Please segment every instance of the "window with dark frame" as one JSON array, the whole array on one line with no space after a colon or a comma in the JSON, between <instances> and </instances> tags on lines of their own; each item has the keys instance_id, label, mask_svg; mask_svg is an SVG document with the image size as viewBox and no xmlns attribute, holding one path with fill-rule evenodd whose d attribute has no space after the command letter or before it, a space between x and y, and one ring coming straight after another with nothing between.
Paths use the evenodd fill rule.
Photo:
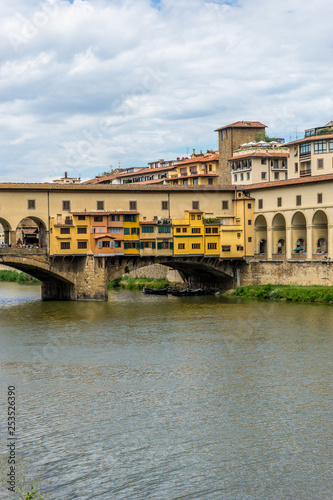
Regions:
<instances>
[{"instance_id":1,"label":"window with dark frame","mask_svg":"<svg viewBox=\"0 0 333 500\"><path fill-rule=\"evenodd\" d=\"M78 215L78 219L79 221L83 221L86 220L86 216L84 215Z\"/></svg>"},{"instance_id":2,"label":"window with dark frame","mask_svg":"<svg viewBox=\"0 0 333 500\"><path fill-rule=\"evenodd\" d=\"M70 208L71 204L69 200L63 200L62 203L62 210L65 211L70 211Z\"/></svg>"},{"instance_id":3,"label":"window with dark frame","mask_svg":"<svg viewBox=\"0 0 333 500\"><path fill-rule=\"evenodd\" d=\"M277 200L277 206L280 207L282 206L282 197L278 197Z\"/></svg>"},{"instance_id":4,"label":"window with dark frame","mask_svg":"<svg viewBox=\"0 0 333 500\"><path fill-rule=\"evenodd\" d=\"M296 206L300 206L301 204L301 195L296 195Z\"/></svg>"},{"instance_id":5,"label":"window with dark frame","mask_svg":"<svg viewBox=\"0 0 333 500\"><path fill-rule=\"evenodd\" d=\"M192 209L195 210L199 210L199 201L192 201Z\"/></svg>"},{"instance_id":6,"label":"window with dark frame","mask_svg":"<svg viewBox=\"0 0 333 500\"><path fill-rule=\"evenodd\" d=\"M185 249L185 244L181 243L178 244L178 249Z\"/></svg>"},{"instance_id":7,"label":"window with dark frame","mask_svg":"<svg viewBox=\"0 0 333 500\"><path fill-rule=\"evenodd\" d=\"M36 200L28 200L27 207L29 209L36 209Z\"/></svg>"},{"instance_id":8,"label":"window with dark frame","mask_svg":"<svg viewBox=\"0 0 333 500\"><path fill-rule=\"evenodd\" d=\"M319 169L323 169L324 167L324 160L322 159L317 159L317 168Z\"/></svg>"},{"instance_id":9,"label":"window with dark frame","mask_svg":"<svg viewBox=\"0 0 333 500\"><path fill-rule=\"evenodd\" d=\"M229 208L229 201L227 200L222 200L222 209L224 210L228 210Z\"/></svg>"},{"instance_id":10,"label":"window with dark frame","mask_svg":"<svg viewBox=\"0 0 333 500\"><path fill-rule=\"evenodd\" d=\"M258 209L262 209L263 207L263 199L258 199Z\"/></svg>"},{"instance_id":11,"label":"window with dark frame","mask_svg":"<svg viewBox=\"0 0 333 500\"><path fill-rule=\"evenodd\" d=\"M317 196L317 203L320 204L323 202L323 195L322 193L318 193Z\"/></svg>"},{"instance_id":12,"label":"window with dark frame","mask_svg":"<svg viewBox=\"0 0 333 500\"><path fill-rule=\"evenodd\" d=\"M104 201L97 201L97 210L104 210Z\"/></svg>"},{"instance_id":13,"label":"window with dark frame","mask_svg":"<svg viewBox=\"0 0 333 500\"><path fill-rule=\"evenodd\" d=\"M129 201L129 209L132 210L137 210L137 201L133 200L131 201Z\"/></svg>"},{"instance_id":14,"label":"window with dark frame","mask_svg":"<svg viewBox=\"0 0 333 500\"><path fill-rule=\"evenodd\" d=\"M70 242L61 242L60 246L62 250L69 249L70 249Z\"/></svg>"},{"instance_id":15,"label":"window with dark frame","mask_svg":"<svg viewBox=\"0 0 333 500\"><path fill-rule=\"evenodd\" d=\"M217 244L215 243L208 243L208 250L213 250L217 249Z\"/></svg>"},{"instance_id":16,"label":"window with dark frame","mask_svg":"<svg viewBox=\"0 0 333 500\"><path fill-rule=\"evenodd\" d=\"M201 244L199 243L193 243L192 245L192 249L199 249L201 248Z\"/></svg>"},{"instance_id":17,"label":"window with dark frame","mask_svg":"<svg viewBox=\"0 0 333 500\"><path fill-rule=\"evenodd\" d=\"M66 227L61 227L60 230L60 234L70 234L70 228Z\"/></svg>"},{"instance_id":18,"label":"window with dark frame","mask_svg":"<svg viewBox=\"0 0 333 500\"><path fill-rule=\"evenodd\" d=\"M77 233L80 234L86 234L87 232L87 228L85 227L78 227L77 229Z\"/></svg>"},{"instance_id":19,"label":"window with dark frame","mask_svg":"<svg viewBox=\"0 0 333 500\"><path fill-rule=\"evenodd\" d=\"M161 202L162 206L162 210L168 210L168 201L163 201Z\"/></svg>"},{"instance_id":20,"label":"window with dark frame","mask_svg":"<svg viewBox=\"0 0 333 500\"><path fill-rule=\"evenodd\" d=\"M78 244L78 249L87 249L87 243L86 241L82 242L79 241Z\"/></svg>"}]
</instances>

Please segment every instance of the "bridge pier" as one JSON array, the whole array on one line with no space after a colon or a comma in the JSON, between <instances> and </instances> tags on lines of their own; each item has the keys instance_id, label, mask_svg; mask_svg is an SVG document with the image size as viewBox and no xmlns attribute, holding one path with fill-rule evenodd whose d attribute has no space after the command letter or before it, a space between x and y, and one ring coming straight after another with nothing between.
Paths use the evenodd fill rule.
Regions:
<instances>
[{"instance_id":1,"label":"bridge pier","mask_svg":"<svg viewBox=\"0 0 333 500\"><path fill-rule=\"evenodd\" d=\"M108 290L107 286L108 282L107 267L107 260L103 257L95 257L92 255L88 255L85 257L79 258L77 262L76 268L74 288L74 300L108 300Z\"/></svg>"},{"instance_id":2,"label":"bridge pier","mask_svg":"<svg viewBox=\"0 0 333 500\"><path fill-rule=\"evenodd\" d=\"M42 282L41 288L41 296L43 300L75 300L74 291L74 287L71 283L62 282L58 280L49 280Z\"/></svg>"}]
</instances>

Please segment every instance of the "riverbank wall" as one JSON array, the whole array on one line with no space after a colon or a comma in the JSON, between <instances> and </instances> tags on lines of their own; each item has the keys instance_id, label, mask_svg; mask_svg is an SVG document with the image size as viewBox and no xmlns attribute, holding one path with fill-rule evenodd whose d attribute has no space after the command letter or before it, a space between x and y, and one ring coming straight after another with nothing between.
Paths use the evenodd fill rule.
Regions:
<instances>
[{"instance_id":1,"label":"riverbank wall","mask_svg":"<svg viewBox=\"0 0 333 500\"><path fill-rule=\"evenodd\" d=\"M333 286L333 263L326 260L306 261L258 261L251 260L241 268L239 283L240 286L273 284L278 285L320 286Z\"/></svg>"}]
</instances>

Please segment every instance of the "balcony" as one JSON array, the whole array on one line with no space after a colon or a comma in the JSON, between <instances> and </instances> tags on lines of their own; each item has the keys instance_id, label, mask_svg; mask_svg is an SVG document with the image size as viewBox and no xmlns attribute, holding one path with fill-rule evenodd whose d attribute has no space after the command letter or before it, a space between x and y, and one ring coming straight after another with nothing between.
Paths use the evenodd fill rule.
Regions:
<instances>
[{"instance_id":1,"label":"balcony","mask_svg":"<svg viewBox=\"0 0 333 500\"><path fill-rule=\"evenodd\" d=\"M308 169L301 169L300 172L300 177L312 176L311 175L311 168L306 168Z\"/></svg>"}]
</instances>

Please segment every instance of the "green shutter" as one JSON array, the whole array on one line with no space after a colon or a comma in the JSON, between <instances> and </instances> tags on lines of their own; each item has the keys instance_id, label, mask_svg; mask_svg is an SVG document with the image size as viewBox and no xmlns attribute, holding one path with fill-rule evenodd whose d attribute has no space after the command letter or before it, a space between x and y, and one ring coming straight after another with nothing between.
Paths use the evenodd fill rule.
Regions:
<instances>
[{"instance_id":1,"label":"green shutter","mask_svg":"<svg viewBox=\"0 0 333 500\"><path fill-rule=\"evenodd\" d=\"M141 248L142 249L144 249L144 242L140 242Z\"/></svg>"},{"instance_id":2,"label":"green shutter","mask_svg":"<svg viewBox=\"0 0 333 500\"><path fill-rule=\"evenodd\" d=\"M156 243L154 240L152 243L152 249L156 249Z\"/></svg>"},{"instance_id":3,"label":"green shutter","mask_svg":"<svg viewBox=\"0 0 333 500\"><path fill-rule=\"evenodd\" d=\"M128 244L126 241L124 244L124 249L128 249Z\"/></svg>"},{"instance_id":4,"label":"green shutter","mask_svg":"<svg viewBox=\"0 0 333 500\"><path fill-rule=\"evenodd\" d=\"M137 235L140 235L140 228L137 228Z\"/></svg>"},{"instance_id":5,"label":"green shutter","mask_svg":"<svg viewBox=\"0 0 333 500\"><path fill-rule=\"evenodd\" d=\"M171 249L175 248L174 247L174 246L173 242L170 242L169 247Z\"/></svg>"},{"instance_id":6,"label":"green shutter","mask_svg":"<svg viewBox=\"0 0 333 500\"><path fill-rule=\"evenodd\" d=\"M130 233L130 229L128 228L124 228L124 235L129 235Z\"/></svg>"},{"instance_id":7,"label":"green shutter","mask_svg":"<svg viewBox=\"0 0 333 500\"><path fill-rule=\"evenodd\" d=\"M157 248L158 250L162 249L162 242L158 242L157 244Z\"/></svg>"},{"instance_id":8,"label":"green shutter","mask_svg":"<svg viewBox=\"0 0 333 500\"><path fill-rule=\"evenodd\" d=\"M136 242L136 249L140 249L141 247L141 243L140 242Z\"/></svg>"}]
</instances>

